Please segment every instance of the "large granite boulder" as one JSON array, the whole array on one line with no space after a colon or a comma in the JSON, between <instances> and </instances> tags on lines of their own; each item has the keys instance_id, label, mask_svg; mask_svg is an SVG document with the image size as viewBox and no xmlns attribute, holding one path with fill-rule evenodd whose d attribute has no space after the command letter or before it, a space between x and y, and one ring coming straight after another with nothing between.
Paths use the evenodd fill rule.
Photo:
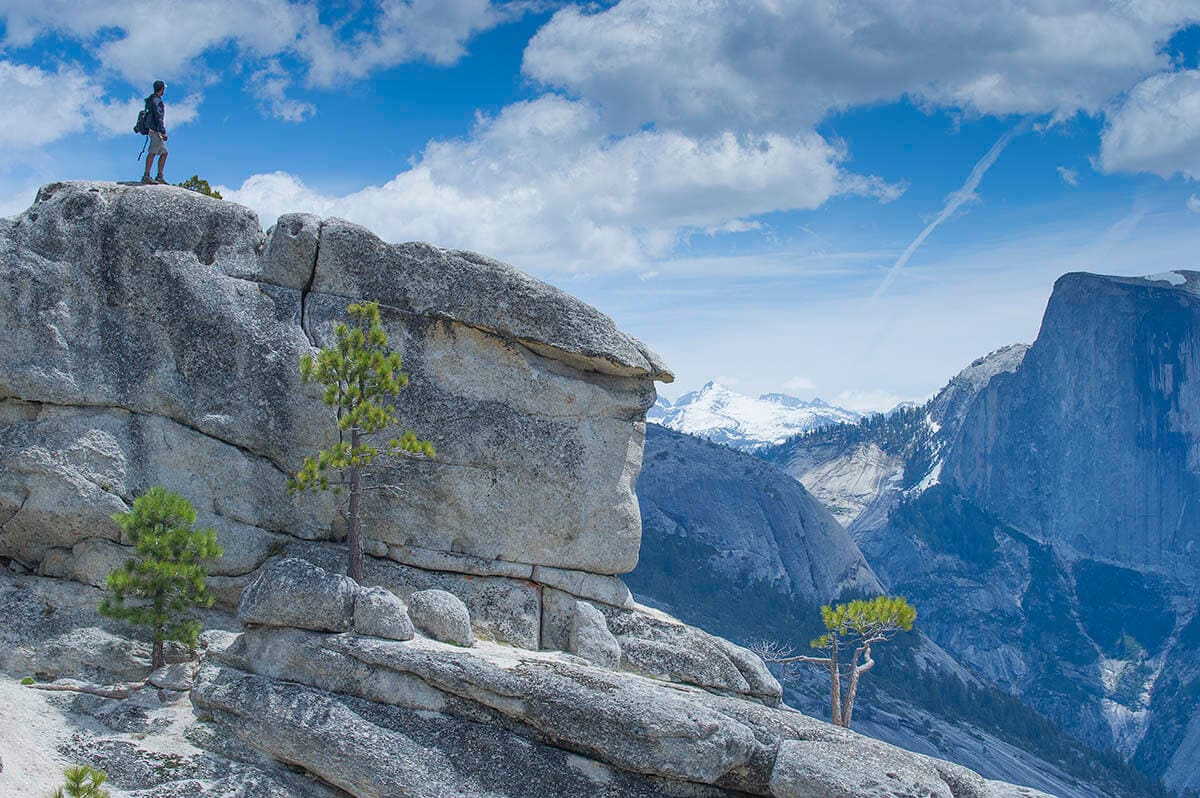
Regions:
<instances>
[{"instance_id":1,"label":"large granite boulder","mask_svg":"<svg viewBox=\"0 0 1200 798\"><path fill-rule=\"evenodd\" d=\"M164 484L187 496L227 543L245 535L254 540L229 577L250 573L269 555L275 532L313 540L341 536L331 496L289 497L284 482L306 454L329 442L333 428L313 386L300 385L297 366L300 355L327 341L349 302L361 298L381 301L385 325L412 381L396 402L404 424L435 443L440 457L386 473L406 497L402 502L374 496L365 506L367 536L377 543L607 575L631 570L636 561L641 528L634 486L640 466L645 411L654 401L653 381L672 378L658 358L592 307L509 267L476 255L418 244L390 245L354 224L287 215L265 235L251 210L179 189L91 183L58 183L43 187L29 211L0 223L0 326L10 331L0 352L0 456L8 466L0 475L0 554L36 567L51 548L68 550L84 540L119 538L109 517L151 484Z\"/></svg>"},{"instance_id":2,"label":"large granite boulder","mask_svg":"<svg viewBox=\"0 0 1200 798\"><path fill-rule=\"evenodd\" d=\"M353 628L355 633L394 640L408 640L414 638L415 632L413 623L403 602L391 592L381 587L370 587L360 591L355 600L353 616Z\"/></svg>"},{"instance_id":3,"label":"large granite boulder","mask_svg":"<svg viewBox=\"0 0 1200 798\"><path fill-rule=\"evenodd\" d=\"M284 626L325 631L341 632L351 629L355 614L355 600L360 588L351 579L324 570L298 558L286 558L272 563L243 591L236 615L241 623L274 626Z\"/></svg>"},{"instance_id":4,"label":"large granite boulder","mask_svg":"<svg viewBox=\"0 0 1200 798\"><path fill-rule=\"evenodd\" d=\"M409 611L414 624L421 631L433 639L463 647L469 647L475 644L469 612L465 604L458 597L447 591L434 589L414 592L409 598Z\"/></svg>"}]
</instances>

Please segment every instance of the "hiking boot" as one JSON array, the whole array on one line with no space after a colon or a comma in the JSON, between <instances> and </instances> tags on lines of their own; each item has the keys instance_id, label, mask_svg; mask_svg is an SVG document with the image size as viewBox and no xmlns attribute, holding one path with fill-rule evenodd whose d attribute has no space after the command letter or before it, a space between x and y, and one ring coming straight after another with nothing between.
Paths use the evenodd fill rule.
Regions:
<instances>
[{"instance_id":1,"label":"hiking boot","mask_svg":"<svg viewBox=\"0 0 1200 798\"><path fill-rule=\"evenodd\" d=\"M144 174L141 179L141 183L146 184L152 184L155 182L148 174Z\"/></svg>"},{"instance_id":2,"label":"hiking boot","mask_svg":"<svg viewBox=\"0 0 1200 798\"><path fill-rule=\"evenodd\" d=\"M162 175L158 175L153 182L157 184L168 184L168 182Z\"/></svg>"}]
</instances>

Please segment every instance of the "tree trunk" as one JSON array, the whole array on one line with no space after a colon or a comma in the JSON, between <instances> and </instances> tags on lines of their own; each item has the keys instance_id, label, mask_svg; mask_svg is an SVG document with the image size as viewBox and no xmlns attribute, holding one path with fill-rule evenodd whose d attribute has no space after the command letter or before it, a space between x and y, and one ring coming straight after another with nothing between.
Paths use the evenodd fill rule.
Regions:
<instances>
[{"instance_id":1,"label":"tree trunk","mask_svg":"<svg viewBox=\"0 0 1200 798\"><path fill-rule=\"evenodd\" d=\"M865 661L859 666L857 654L854 660L846 693L844 709L842 716L845 727L849 728L851 721L856 695L861 674L871 669L874 664L871 654L869 644L864 651Z\"/></svg>"},{"instance_id":2,"label":"tree trunk","mask_svg":"<svg viewBox=\"0 0 1200 798\"><path fill-rule=\"evenodd\" d=\"M349 516L347 541L349 549L348 574L355 582L362 584L364 580L363 549L361 535L360 503L362 490L361 481L361 467L353 464L350 469L351 479L349 507ZM360 445L360 431L354 427L351 434L351 453Z\"/></svg>"},{"instance_id":3,"label":"tree trunk","mask_svg":"<svg viewBox=\"0 0 1200 798\"><path fill-rule=\"evenodd\" d=\"M155 670L166 665L164 647L164 642L157 633L153 642L152 651L152 666Z\"/></svg>"},{"instance_id":4,"label":"tree trunk","mask_svg":"<svg viewBox=\"0 0 1200 798\"><path fill-rule=\"evenodd\" d=\"M841 677L836 640L830 652L831 696L831 723L840 726L847 725L842 722L841 702Z\"/></svg>"}]
</instances>

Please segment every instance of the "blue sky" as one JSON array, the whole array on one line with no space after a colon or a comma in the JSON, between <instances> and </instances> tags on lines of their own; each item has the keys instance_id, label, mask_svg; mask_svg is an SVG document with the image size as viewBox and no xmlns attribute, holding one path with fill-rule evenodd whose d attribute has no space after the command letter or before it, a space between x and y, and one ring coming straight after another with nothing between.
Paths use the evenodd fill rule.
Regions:
<instances>
[{"instance_id":1,"label":"blue sky","mask_svg":"<svg viewBox=\"0 0 1200 798\"><path fill-rule=\"evenodd\" d=\"M1083 0L873 0L836 4L818 0L627 0L579 5L535 0L342 0L320 3L279 0L198 0L184 4L0 0L0 215L20 212L41 183L59 179L135 179L140 173L133 119L154 78L166 79L171 179L198 173L259 213L265 227L281 212L303 210L353 219L392 241L421 239L500 257L597 305L665 356L679 378L661 391L672 397L716 377L745 393L785 391L865 410L927 395L975 357L1013 341L1032 341L1054 280L1067 270L1143 274L1200 265L1200 0L1119 3Z\"/></svg>"}]
</instances>

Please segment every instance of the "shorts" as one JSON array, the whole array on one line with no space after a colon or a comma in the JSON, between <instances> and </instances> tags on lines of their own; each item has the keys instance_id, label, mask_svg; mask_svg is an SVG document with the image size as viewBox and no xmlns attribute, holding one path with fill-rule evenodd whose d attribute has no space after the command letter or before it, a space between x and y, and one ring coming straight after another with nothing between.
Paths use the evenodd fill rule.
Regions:
<instances>
[{"instance_id":1,"label":"shorts","mask_svg":"<svg viewBox=\"0 0 1200 798\"><path fill-rule=\"evenodd\" d=\"M165 155L169 152L160 132L152 130L148 132L150 139L149 156Z\"/></svg>"}]
</instances>

